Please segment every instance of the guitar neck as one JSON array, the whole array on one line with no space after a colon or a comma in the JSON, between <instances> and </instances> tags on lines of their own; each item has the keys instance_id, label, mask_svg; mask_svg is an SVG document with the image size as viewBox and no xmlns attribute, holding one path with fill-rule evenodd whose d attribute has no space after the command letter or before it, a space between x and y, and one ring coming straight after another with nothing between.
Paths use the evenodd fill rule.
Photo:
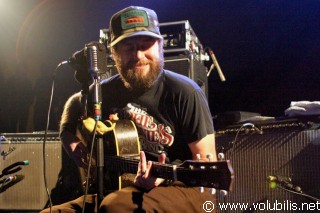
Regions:
<instances>
[{"instance_id":1,"label":"guitar neck","mask_svg":"<svg viewBox=\"0 0 320 213\"><path fill-rule=\"evenodd\" d=\"M111 170L115 170L124 173L136 173L138 168L139 160L137 159L130 158L126 157L112 156L108 156L107 159L107 167ZM161 164L156 162L152 162L152 166L151 175L155 177L167 179L172 180L176 179L176 167L172 165L168 164Z\"/></svg>"},{"instance_id":2,"label":"guitar neck","mask_svg":"<svg viewBox=\"0 0 320 213\"><path fill-rule=\"evenodd\" d=\"M169 180L178 181L182 182L188 186L200 186L213 188L227 190L231 190L234 177L233 169L232 169L229 161L207 162L197 162L189 160L190 161L184 161L182 165L177 166L169 164L163 164L156 162L152 163L151 175L155 177L161 178ZM108 156L105 162L107 167L111 171L117 171L121 173L136 173L139 163L139 159L126 157L112 156Z\"/></svg>"}]
</instances>

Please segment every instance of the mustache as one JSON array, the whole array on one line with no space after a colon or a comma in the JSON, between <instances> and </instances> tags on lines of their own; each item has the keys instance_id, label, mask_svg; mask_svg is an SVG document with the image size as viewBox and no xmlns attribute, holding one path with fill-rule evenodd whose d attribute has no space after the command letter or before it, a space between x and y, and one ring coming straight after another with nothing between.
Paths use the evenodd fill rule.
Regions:
<instances>
[{"instance_id":1,"label":"mustache","mask_svg":"<svg viewBox=\"0 0 320 213\"><path fill-rule=\"evenodd\" d=\"M128 67L131 67L132 68L136 66L147 65L151 63L147 60L143 60L145 61L133 61L128 63Z\"/></svg>"}]
</instances>

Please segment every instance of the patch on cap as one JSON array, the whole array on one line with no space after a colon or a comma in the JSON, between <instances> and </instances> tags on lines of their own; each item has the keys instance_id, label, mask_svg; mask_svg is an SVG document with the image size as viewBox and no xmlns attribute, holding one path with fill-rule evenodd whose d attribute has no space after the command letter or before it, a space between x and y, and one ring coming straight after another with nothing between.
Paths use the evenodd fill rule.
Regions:
<instances>
[{"instance_id":1,"label":"patch on cap","mask_svg":"<svg viewBox=\"0 0 320 213\"><path fill-rule=\"evenodd\" d=\"M121 15L121 26L123 30L125 30L137 27L149 27L148 16L146 12L147 11L139 10L130 10L132 11L128 11L122 14Z\"/></svg>"},{"instance_id":2,"label":"patch on cap","mask_svg":"<svg viewBox=\"0 0 320 213\"><path fill-rule=\"evenodd\" d=\"M146 36L150 36L161 39L163 38L160 33L159 29L159 25L157 15L153 10L147 8L135 6L130 6L118 12L111 17L110 24L110 45L111 47L126 38L134 36L140 36L144 35Z\"/></svg>"}]
</instances>

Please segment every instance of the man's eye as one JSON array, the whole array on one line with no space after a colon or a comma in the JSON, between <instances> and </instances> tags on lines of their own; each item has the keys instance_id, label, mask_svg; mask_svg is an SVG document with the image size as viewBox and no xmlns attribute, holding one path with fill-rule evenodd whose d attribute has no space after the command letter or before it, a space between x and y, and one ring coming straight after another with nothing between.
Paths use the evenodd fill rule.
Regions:
<instances>
[{"instance_id":1,"label":"man's eye","mask_svg":"<svg viewBox=\"0 0 320 213\"><path fill-rule=\"evenodd\" d=\"M139 49L145 51L143 50L149 49L147 48L151 46L145 44L143 45L141 45Z\"/></svg>"},{"instance_id":2,"label":"man's eye","mask_svg":"<svg viewBox=\"0 0 320 213\"><path fill-rule=\"evenodd\" d=\"M148 42L144 42L140 47L141 50L146 50L150 48L155 42L153 41L146 41Z\"/></svg>"}]
</instances>

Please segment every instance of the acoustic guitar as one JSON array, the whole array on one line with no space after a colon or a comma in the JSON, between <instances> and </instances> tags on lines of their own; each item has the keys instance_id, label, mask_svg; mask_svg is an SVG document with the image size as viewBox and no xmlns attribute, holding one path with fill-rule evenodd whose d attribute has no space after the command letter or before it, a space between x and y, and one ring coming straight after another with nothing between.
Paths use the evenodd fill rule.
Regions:
<instances>
[{"instance_id":1,"label":"acoustic guitar","mask_svg":"<svg viewBox=\"0 0 320 213\"><path fill-rule=\"evenodd\" d=\"M135 176L138 166L139 160L140 146L137 129L134 123L130 120L119 120L114 123L112 130L103 135L105 163L105 169L109 176L117 177L119 181L115 181L112 185L112 188L116 189L120 189L130 184ZM151 173L153 176L169 180L183 182L185 185L193 187L198 186L213 188L221 190L231 191L233 186L234 174L231 164L229 160L213 162L205 162L190 160L188 160L179 165L163 164L153 161Z\"/></svg>"}]
</instances>

